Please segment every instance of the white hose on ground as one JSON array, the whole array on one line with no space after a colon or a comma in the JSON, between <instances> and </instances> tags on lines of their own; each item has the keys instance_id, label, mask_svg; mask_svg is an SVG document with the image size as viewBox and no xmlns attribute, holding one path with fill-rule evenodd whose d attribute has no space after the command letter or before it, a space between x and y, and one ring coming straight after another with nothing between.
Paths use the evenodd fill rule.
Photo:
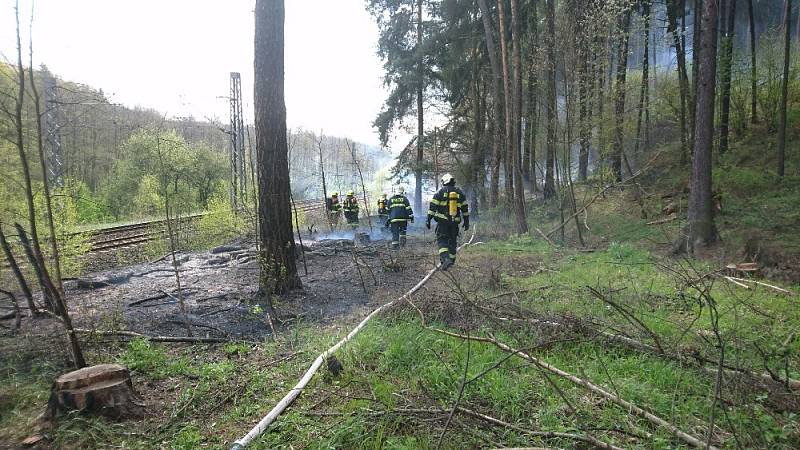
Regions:
<instances>
[{"instance_id":1,"label":"white hose on ground","mask_svg":"<svg viewBox=\"0 0 800 450\"><path fill-rule=\"evenodd\" d=\"M424 278L402 296L383 305L374 310L367 316L346 336L334 345L322 353L316 358L300 380L264 418L243 437L235 441L230 450L242 450L266 430L269 426L299 395L312 378L327 357L335 352L344 344L349 341L378 313L396 303L403 301L418 291L430 279L440 266L439 264L429 271ZM468 242L461 245L457 250L462 250L466 246L471 244L476 234L474 230Z\"/></svg>"}]
</instances>

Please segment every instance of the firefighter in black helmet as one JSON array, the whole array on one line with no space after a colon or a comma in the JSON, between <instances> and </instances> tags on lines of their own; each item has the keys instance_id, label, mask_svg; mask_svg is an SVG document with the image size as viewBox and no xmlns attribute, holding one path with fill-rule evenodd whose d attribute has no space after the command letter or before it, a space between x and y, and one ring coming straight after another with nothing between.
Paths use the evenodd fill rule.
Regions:
<instances>
[{"instance_id":1,"label":"firefighter in black helmet","mask_svg":"<svg viewBox=\"0 0 800 450\"><path fill-rule=\"evenodd\" d=\"M404 188L400 186L397 194L393 195L388 201L389 215L385 225L391 229L392 237L391 247L395 250L405 246L406 242L406 233L408 222L414 222L413 211L408 199L404 194Z\"/></svg>"},{"instance_id":2,"label":"firefighter in black helmet","mask_svg":"<svg viewBox=\"0 0 800 450\"><path fill-rule=\"evenodd\" d=\"M427 215L426 227L430 230L431 219L435 219L437 223L436 228L437 245L441 263L441 270L447 270L455 261L459 226L463 221L463 227L465 231L469 229L469 211L465 194L455 186L455 178L449 174L444 174L441 179L443 187L432 197Z\"/></svg>"},{"instance_id":3,"label":"firefighter in black helmet","mask_svg":"<svg viewBox=\"0 0 800 450\"><path fill-rule=\"evenodd\" d=\"M343 208L344 215L348 225L354 230L358 228L359 222L359 207L357 199L355 196L354 191L350 190L352 191L348 191L344 200Z\"/></svg>"}]
</instances>

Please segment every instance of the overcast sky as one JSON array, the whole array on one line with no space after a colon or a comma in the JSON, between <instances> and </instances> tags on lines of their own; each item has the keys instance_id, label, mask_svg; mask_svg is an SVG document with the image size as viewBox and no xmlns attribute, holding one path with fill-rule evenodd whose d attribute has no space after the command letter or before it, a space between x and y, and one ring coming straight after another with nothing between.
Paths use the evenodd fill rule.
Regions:
<instances>
[{"instance_id":1,"label":"overcast sky","mask_svg":"<svg viewBox=\"0 0 800 450\"><path fill-rule=\"evenodd\" d=\"M215 117L224 122L228 121L228 102L230 71L241 72L246 121L252 122L254 0L35 0L33 32L35 66L43 63L62 78L101 88L114 102L151 108L172 116L191 115L196 118ZM386 94L382 84L381 62L375 53L378 31L362 0L286 0L286 99L289 126L306 128L377 145L379 140L371 125ZM0 0L0 51L5 59L15 61L14 20L14 0ZM20 0L24 59L27 66L27 40L31 6L30 0Z\"/></svg>"}]
</instances>

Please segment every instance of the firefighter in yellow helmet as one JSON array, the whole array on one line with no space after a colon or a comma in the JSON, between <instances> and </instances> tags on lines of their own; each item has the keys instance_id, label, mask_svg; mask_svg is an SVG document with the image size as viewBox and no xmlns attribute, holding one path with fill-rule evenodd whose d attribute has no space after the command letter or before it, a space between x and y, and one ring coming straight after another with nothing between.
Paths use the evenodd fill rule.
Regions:
<instances>
[{"instance_id":1,"label":"firefighter in yellow helmet","mask_svg":"<svg viewBox=\"0 0 800 450\"><path fill-rule=\"evenodd\" d=\"M377 211L379 223L386 223L389 216L389 202L387 198L387 194L383 192L377 202Z\"/></svg>"},{"instance_id":2,"label":"firefighter in yellow helmet","mask_svg":"<svg viewBox=\"0 0 800 450\"><path fill-rule=\"evenodd\" d=\"M463 221L463 227L465 231L469 229L469 211L466 196L460 189L455 186L455 179L451 174L446 174L441 177L442 187L432 198L427 215L426 227L430 229L432 219L436 220L437 225L435 230L442 271L446 270L454 264L456 256L457 238L459 231L459 226Z\"/></svg>"},{"instance_id":3,"label":"firefighter in yellow helmet","mask_svg":"<svg viewBox=\"0 0 800 450\"><path fill-rule=\"evenodd\" d=\"M357 199L355 195L353 190L347 192L343 205L343 209L344 215L348 225L354 230L358 227L359 221L359 207Z\"/></svg>"},{"instance_id":4,"label":"firefighter in yellow helmet","mask_svg":"<svg viewBox=\"0 0 800 450\"><path fill-rule=\"evenodd\" d=\"M405 246L406 242L406 233L408 222L414 222L413 211L408 199L404 194L404 188L401 186L396 194L391 197L388 202L389 206L389 215L385 225L391 228L392 236L391 247L395 250Z\"/></svg>"}]
</instances>

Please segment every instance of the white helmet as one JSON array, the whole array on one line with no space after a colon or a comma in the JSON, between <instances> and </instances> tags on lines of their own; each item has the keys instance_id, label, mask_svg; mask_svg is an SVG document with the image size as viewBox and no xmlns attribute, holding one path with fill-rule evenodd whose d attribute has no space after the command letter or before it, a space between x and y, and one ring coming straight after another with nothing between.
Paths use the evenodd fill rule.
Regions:
<instances>
[{"instance_id":1,"label":"white helmet","mask_svg":"<svg viewBox=\"0 0 800 450\"><path fill-rule=\"evenodd\" d=\"M452 183L455 183L455 179L451 174L447 173L441 177L441 183L444 185L448 185Z\"/></svg>"},{"instance_id":2,"label":"white helmet","mask_svg":"<svg viewBox=\"0 0 800 450\"><path fill-rule=\"evenodd\" d=\"M398 193L400 194L404 194L405 192L405 188L403 186L399 186L398 189Z\"/></svg>"}]
</instances>

